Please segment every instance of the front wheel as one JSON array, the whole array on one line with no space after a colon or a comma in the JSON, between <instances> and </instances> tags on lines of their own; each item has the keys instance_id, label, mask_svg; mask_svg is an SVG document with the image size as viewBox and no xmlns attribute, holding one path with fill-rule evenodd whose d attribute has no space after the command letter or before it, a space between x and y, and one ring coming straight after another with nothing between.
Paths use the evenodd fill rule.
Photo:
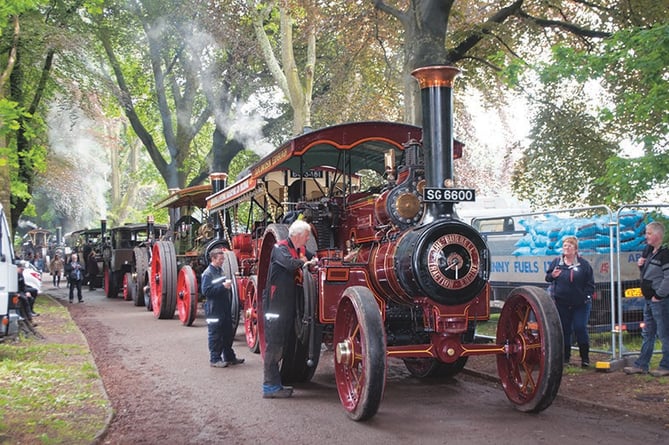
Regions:
<instances>
[{"instance_id":1,"label":"front wheel","mask_svg":"<svg viewBox=\"0 0 669 445\"><path fill-rule=\"evenodd\" d=\"M353 286L345 291L338 305L335 321L333 340L335 351L335 375L339 397L344 408L351 419L358 421L366 420L374 416L378 410L384 391L386 375L386 336L380 311L371 291L365 287Z\"/></svg>"},{"instance_id":2,"label":"front wheel","mask_svg":"<svg viewBox=\"0 0 669 445\"><path fill-rule=\"evenodd\" d=\"M133 278L133 274L130 272L126 272L123 276L123 299L126 301L130 301L136 298L136 292L137 294L136 286L136 282Z\"/></svg>"},{"instance_id":3,"label":"front wheel","mask_svg":"<svg viewBox=\"0 0 669 445\"><path fill-rule=\"evenodd\" d=\"M181 268L178 274L177 287L177 309L180 321L186 326L191 326L196 318L197 312L197 305L198 301L197 297L198 293L197 286L197 281L195 273L191 267L186 265Z\"/></svg>"},{"instance_id":4,"label":"front wheel","mask_svg":"<svg viewBox=\"0 0 669 445\"><path fill-rule=\"evenodd\" d=\"M244 287L244 308L243 312L244 316L244 323L246 342L251 352L255 353L259 353L260 349L259 345L258 320L258 307L259 301L257 293L257 277L255 275L250 276Z\"/></svg>"},{"instance_id":5,"label":"front wheel","mask_svg":"<svg viewBox=\"0 0 669 445\"><path fill-rule=\"evenodd\" d=\"M538 287L527 286L514 289L509 295L500 314L497 330L497 344L507 347L506 354L497 356L497 368L505 393L518 410L525 412L539 412L551 405L557 394L561 381L563 366L563 336L559 316L555 305L547 293Z\"/></svg>"}]
</instances>

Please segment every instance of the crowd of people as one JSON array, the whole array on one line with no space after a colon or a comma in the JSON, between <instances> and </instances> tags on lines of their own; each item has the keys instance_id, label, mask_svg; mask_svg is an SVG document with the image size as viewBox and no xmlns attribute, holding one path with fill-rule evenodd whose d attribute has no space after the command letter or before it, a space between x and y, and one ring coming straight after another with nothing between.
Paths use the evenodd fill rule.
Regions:
<instances>
[{"instance_id":1,"label":"crowd of people","mask_svg":"<svg viewBox=\"0 0 669 445\"><path fill-rule=\"evenodd\" d=\"M63 277L69 290L69 303L73 302L75 291L79 303L83 303L82 285L88 284L90 291L95 291L95 281L99 271L95 253L91 248L86 265L81 263L77 253L72 253L65 258L61 257L61 253L55 253L46 266L51 277L54 288L60 288ZM17 273L19 305L18 310L20 319L34 327L38 325L34 318L40 315L34 311L35 302L39 293L39 290L26 284L24 276L24 263L17 261ZM45 262L39 252L33 256L31 263L41 271L45 268Z\"/></svg>"}]
</instances>

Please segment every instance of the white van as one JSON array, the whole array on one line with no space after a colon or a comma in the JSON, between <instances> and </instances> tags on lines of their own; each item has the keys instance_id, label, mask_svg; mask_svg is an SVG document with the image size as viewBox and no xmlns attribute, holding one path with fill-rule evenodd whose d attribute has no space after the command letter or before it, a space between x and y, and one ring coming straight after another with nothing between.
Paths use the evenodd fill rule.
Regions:
<instances>
[{"instance_id":1,"label":"white van","mask_svg":"<svg viewBox=\"0 0 669 445\"><path fill-rule=\"evenodd\" d=\"M17 268L14 262L14 252L9 227L2 204L0 202L0 341L9 336L15 336L18 332L18 328L19 316L11 301L18 292L18 276Z\"/></svg>"}]
</instances>

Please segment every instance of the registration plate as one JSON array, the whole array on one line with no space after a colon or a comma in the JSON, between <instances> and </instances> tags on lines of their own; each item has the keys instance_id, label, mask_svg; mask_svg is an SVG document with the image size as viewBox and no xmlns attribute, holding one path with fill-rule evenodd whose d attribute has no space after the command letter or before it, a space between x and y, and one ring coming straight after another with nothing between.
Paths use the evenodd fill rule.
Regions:
<instances>
[{"instance_id":1,"label":"registration plate","mask_svg":"<svg viewBox=\"0 0 669 445\"><path fill-rule=\"evenodd\" d=\"M473 189L438 188L425 188L424 193L424 202L471 202L475 201L475 190Z\"/></svg>"},{"instance_id":2,"label":"registration plate","mask_svg":"<svg viewBox=\"0 0 669 445\"><path fill-rule=\"evenodd\" d=\"M631 288L625 289L624 294L625 298L633 298L642 297L643 295L641 291L641 288L637 287L633 287L635 288Z\"/></svg>"}]
</instances>

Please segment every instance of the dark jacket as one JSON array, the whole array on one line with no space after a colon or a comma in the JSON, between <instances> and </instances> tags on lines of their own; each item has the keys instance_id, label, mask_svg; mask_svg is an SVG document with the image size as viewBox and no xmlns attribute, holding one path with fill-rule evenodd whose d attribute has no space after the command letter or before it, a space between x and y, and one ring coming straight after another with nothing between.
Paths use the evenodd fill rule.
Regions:
<instances>
[{"instance_id":1,"label":"dark jacket","mask_svg":"<svg viewBox=\"0 0 669 445\"><path fill-rule=\"evenodd\" d=\"M230 295L231 291L225 287L224 283L225 279L218 280L215 284L214 281L225 276L222 269L209 264L202 275L201 282L201 291L206 300L205 309L205 314L207 317L218 318L230 313ZM224 277L231 279L233 277Z\"/></svg>"},{"instance_id":2,"label":"dark jacket","mask_svg":"<svg viewBox=\"0 0 669 445\"><path fill-rule=\"evenodd\" d=\"M265 314L270 313L277 314L283 318L289 318L293 316L295 312L295 303L302 285L302 267L304 263L300 256L305 256L308 260L312 258L314 254L307 250L301 251L295 248L290 239L279 242L274 246L271 255L271 260L269 270L268 290L264 308Z\"/></svg>"},{"instance_id":3,"label":"dark jacket","mask_svg":"<svg viewBox=\"0 0 669 445\"><path fill-rule=\"evenodd\" d=\"M656 254L652 255L652 247L642 255L646 258L646 263L641 267L642 291L646 299L650 299L654 296L659 299L661 299L669 297L669 249L663 245Z\"/></svg>"},{"instance_id":4,"label":"dark jacket","mask_svg":"<svg viewBox=\"0 0 669 445\"><path fill-rule=\"evenodd\" d=\"M96 258L95 252L92 250L86 260L87 273L91 280L95 279L99 273L99 267Z\"/></svg>"},{"instance_id":5,"label":"dark jacket","mask_svg":"<svg viewBox=\"0 0 669 445\"><path fill-rule=\"evenodd\" d=\"M552 284L552 295L555 299L556 303L570 305L581 305L591 301L592 294L594 293L594 274L591 265L583 258L579 256L576 257L576 263L572 265L565 264L562 256L553 260L546 274L546 281ZM557 268L562 269L561 274L556 278L552 278L552 271Z\"/></svg>"},{"instance_id":6,"label":"dark jacket","mask_svg":"<svg viewBox=\"0 0 669 445\"><path fill-rule=\"evenodd\" d=\"M80 262L76 261L69 261L65 266L65 272L68 277L70 282L82 281L85 273L84 266Z\"/></svg>"}]
</instances>

